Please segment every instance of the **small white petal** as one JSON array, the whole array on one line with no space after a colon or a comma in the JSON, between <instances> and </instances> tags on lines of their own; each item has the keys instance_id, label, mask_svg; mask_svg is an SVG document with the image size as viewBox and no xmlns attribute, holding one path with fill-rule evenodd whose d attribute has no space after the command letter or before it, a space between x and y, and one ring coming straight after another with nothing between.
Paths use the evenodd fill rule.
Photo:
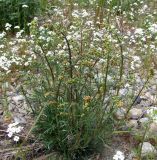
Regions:
<instances>
[{"instance_id":1,"label":"small white petal","mask_svg":"<svg viewBox=\"0 0 157 160\"><path fill-rule=\"evenodd\" d=\"M20 141L19 140L19 137L17 136L15 136L13 140L16 142Z\"/></svg>"}]
</instances>

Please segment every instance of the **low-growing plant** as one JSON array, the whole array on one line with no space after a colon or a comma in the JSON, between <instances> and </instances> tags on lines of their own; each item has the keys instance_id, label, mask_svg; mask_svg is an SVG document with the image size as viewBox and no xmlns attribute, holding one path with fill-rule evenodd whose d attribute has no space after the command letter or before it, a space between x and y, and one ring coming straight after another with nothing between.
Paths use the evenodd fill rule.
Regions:
<instances>
[{"instance_id":1,"label":"low-growing plant","mask_svg":"<svg viewBox=\"0 0 157 160\"><path fill-rule=\"evenodd\" d=\"M16 30L16 26L18 26L22 29L23 27L27 32L29 28L28 25L28 23L30 23L34 16L46 7L47 1L48 0L1 0L0 3L0 30L3 30L5 27L6 23L8 23L12 25L11 28L14 32Z\"/></svg>"},{"instance_id":2,"label":"low-growing plant","mask_svg":"<svg viewBox=\"0 0 157 160\"><path fill-rule=\"evenodd\" d=\"M104 109L108 107L104 105L104 98L106 91L105 73L104 76L104 82L102 77L99 76L100 72L96 64L104 54L105 59L109 58L108 54L110 46L107 37L104 46L108 48L105 53L100 54L98 53L82 53L78 50L74 51L78 46L75 41L73 43L66 34L67 31L55 29L55 26L49 26L49 28L42 28L38 29L36 21L32 21L31 32L34 36L35 47L33 50L38 60L33 63L32 69L38 70L35 76L30 72L27 76L32 78L28 81L25 82L31 86L32 93L30 97L32 102L33 100L39 107L35 109L36 113L40 115L33 128L33 131L38 138L42 141L49 150L55 149L59 151L69 159L81 159L81 157L95 151L106 142L111 135L114 123L113 117L114 109L112 108ZM59 52L55 51L60 46L61 48L63 44L67 48ZM76 44L76 48L72 49L72 45ZM41 36L47 38L42 40ZM45 39L50 38L49 42Z\"/></svg>"},{"instance_id":3,"label":"low-growing plant","mask_svg":"<svg viewBox=\"0 0 157 160\"><path fill-rule=\"evenodd\" d=\"M119 117L112 114L121 107L127 112L123 120L127 119L130 110L133 106L149 80L149 72L152 67L151 60L156 52L155 48L156 42L152 39L152 35L156 36L156 24L150 21L148 27L138 28L128 28L123 26L127 14L115 16L111 9L107 10L102 5L104 1L101 0L94 13L93 1L91 8L86 8L83 3L75 4L70 0L63 10L64 2L61 6L61 1L57 1L57 6L51 6L55 9L52 11L53 15L43 26L39 26L36 18L31 22L30 29L30 35L25 35L23 30L18 32L14 38L10 38L6 32L0 33L0 51L2 55L0 58L1 75L9 79L12 75L20 78L21 90L24 95L29 106L36 117L35 121L30 131L26 137L26 141L32 131L37 138L43 142L49 151L53 149L57 150L62 153L68 159L83 159L82 157L97 149L105 143L112 134L112 129L116 130L122 124L120 120L115 126L115 119ZM141 77L144 79L144 83L137 87ZM103 18L106 11L108 17Z\"/></svg>"}]
</instances>

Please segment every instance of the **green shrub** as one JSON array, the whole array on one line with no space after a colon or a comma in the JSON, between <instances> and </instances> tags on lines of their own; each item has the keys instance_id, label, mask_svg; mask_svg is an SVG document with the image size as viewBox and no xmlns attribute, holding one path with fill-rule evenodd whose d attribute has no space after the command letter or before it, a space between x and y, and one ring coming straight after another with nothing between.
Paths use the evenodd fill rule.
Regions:
<instances>
[{"instance_id":1,"label":"green shrub","mask_svg":"<svg viewBox=\"0 0 157 160\"><path fill-rule=\"evenodd\" d=\"M117 10L126 11L130 11L132 7L133 8L135 6L139 7L137 6L142 3L144 0L139 0L141 1L137 0L110 0L110 2L106 1L105 2L105 6L108 7L112 8L113 10L115 8Z\"/></svg>"},{"instance_id":2,"label":"green shrub","mask_svg":"<svg viewBox=\"0 0 157 160\"><path fill-rule=\"evenodd\" d=\"M28 25L27 25L40 10L40 8L43 9L42 7L43 5L41 4L45 4L44 1L47 2L44 0L0 0L0 28L1 30L5 28L5 24L8 23L12 25L12 29L14 32L14 27L16 26L20 26L21 30L23 28L25 28L26 31L28 31Z\"/></svg>"},{"instance_id":3,"label":"green shrub","mask_svg":"<svg viewBox=\"0 0 157 160\"><path fill-rule=\"evenodd\" d=\"M75 45L75 50L79 45L67 39L65 31L58 30L40 27L40 29L36 28L37 24L34 20L31 27L31 34L33 38L33 52L36 53L36 58L37 58L31 66L32 71L25 75L27 88L30 86L31 94L29 97L36 107L34 109L36 113L40 115L34 129L34 133L45 145L50 151L54 149L59 151L69 159L81 159L81 157L95 151L106 142L112 134L113 126L113 109L106 110L104 104L104 95L106 91L101 80L97 77L95 77L100 71L92 65L103 55L94 52L82 55L72 51L70 47L71 45ZM58 46L67 46L68 49L62 50L62 54L56 51L56 54L52 51L57 50ZM107 37L105 46L109 47ZM59 28L54 26L51 28ZM107 58L105 53L104 57Z\"/></svg>"}]
</instances>

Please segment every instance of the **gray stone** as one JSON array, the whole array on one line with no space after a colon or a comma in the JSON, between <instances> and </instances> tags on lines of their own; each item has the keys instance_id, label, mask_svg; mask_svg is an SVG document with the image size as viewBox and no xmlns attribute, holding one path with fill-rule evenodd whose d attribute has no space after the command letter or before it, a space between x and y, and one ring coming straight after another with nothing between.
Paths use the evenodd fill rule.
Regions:
<instances>
[{"instance_id":1,"label":"gray stone","mask_svg":"<svg viewBox=\"0 0 157 160\"><path fill-rule=\"evenodd\" d=\"M8 107L9 111L14 111L14 110L16 107L16 105L15 105L11 103L10 103Z\"/></svg>"},{"instance_id":2,"label":"gray stone","mask_svg":"<svg viewBox=\"0 0 157 160\"><path fill-rule=\"evenodd\" d=\"M149 129L149 133L153 134L157 134L157 123L156 122L152 122L150 125Z\"/></svg>"},{"instance_id":3,"label":"gray stone","mask_svg":"<svg viewBox=\"0 0 157 160\"><path fill-rule=\"evenodd\" d=\"M140 125L144 125L148 123L149 122L149 118L147 117L143 117L145 118L142 118L138 121L142 124Z\"/></svg>"},{"instance_id":4,"label":"gray stone","mask_svg":"<svg viewBox=\"0 0 157 160\"><path fill-rule=\"evenodd\" d=\"M152 104L148 101L144 100L142 100L140 104L137 106L142 107L148 107Z\"/></svg>"},{"instance_id":5,"label":"gray stone","mask_svg":"<svg viewBox=\"0 0 157 160\"><path fill-rule=\"evenodd\" d=\"M119 119L119 120L124 118L126 113L126 109L122 108L118 108L117 112L115 114L116 118Z\"/></svg>"},{"instance_id":6,"label":"gray stone","mask_svg":"<svg viewBox=\"0 0 157 160\"><path fill-rule=\"evenodd\" d=\"M23 114L27 114L26 108L25 110L23 107L19 107L18 110L19 113Z\"/></svg>"},{"instance_id":7,"label":"gray stone","mask_svg":"<svg viewBox=\"0 0 157 160\"><path fill-rule=\"evenodd\" d=\"M151 154L155 155L157 152L154 146L153 146L148 142L143 142L142 147L141 153L142 157L148 156L149 155L153 155Z\"/></svg>"},{"instance_id":8,"label":"gray stone","mask_svg":"<svg viewBox=\"0 0 157 160\"><path fill-rule=\"evenodd\" d=\"M129 118L133 119L137 119L141 117L142 117L143 113L142 109L136 108L132 108L129 112Z\"/></svg>"},{"instance_id":9,"label":"gray stone","mask_svg":"<svg viewBox=\"0 0 157 160\"><path fill-rule=\"evenodd\" d=\"M26 98L22 95L18 95L11 98L15 101L22 101Z\"/></svg>"},{"instance_id":10,"label":"gray stone","mask_svg":"<svg viewBox=\"0 0 157 160\"><path fill-rule=\"evenodd\" d=\"M138 125L137 120L130 120L127 124L128 127L131 128L136 128L134 129L138 128Z\"/></svg>"},{"instance_id":11,"label":"gray stone","mask_svg":"<svg viewBox=\"0 0 157 160\"><path fill-rule=\"evenodd\" d=\"M25 117L24 119L23 115L19 114L15 114L17 115L13 115L15 116L13 117L15 122L18 122L22 124L26 124L27 123Z\"/></svg>"},{"instance_id":12,"label":"gray stone","mask_svg":"<svg viewBox=\"0 0 157 160\"><path fill-rule=\"evenodd\" d=\"M19 104L20 101L24 101L25 99L23 95L18 95L13 97L12 96L12 100L17 104Z\"/></svg>"}]
</instances>

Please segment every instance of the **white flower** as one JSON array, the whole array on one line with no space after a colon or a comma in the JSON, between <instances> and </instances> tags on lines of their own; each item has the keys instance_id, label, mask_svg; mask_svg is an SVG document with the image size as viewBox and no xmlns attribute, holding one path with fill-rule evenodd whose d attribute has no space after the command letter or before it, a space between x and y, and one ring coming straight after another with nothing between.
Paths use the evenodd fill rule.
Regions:
<instances>
[{"instance_id":1,"label":"white flower","mask_svg":"<svg viewBox=\"0 0 157 160\"><path fill-rule=\"evenodd\" d=\"M11 128L16 126L20 123L16 122L15 122L10 124L9 123L8 127Z\"/></svg>"},{"instance_id":2,"label":"white flower","mask_svg":"<svg viewBox=\"0 0 157 160\"><path fill-rule=\"evenodd\" d=\"M13 140L16 142L20 141L19 140L19 137L17 136L15 136Z\"/></svg>"},{"instance_id":3,"label":"white flower","mask_svg":"<svg viewBox=\"0 0 157 160\"><path fill-rule=\"evenodd\" d=\"M22 5L22 8L28 8L28 5Z\"/></svg>"},{"instance_id":4,"label":"white flower","mask_svg":"<svg viewBox=\"0 0 157 160\"><path fill-rule=\"evenodd\" d=\"M8 23L6 23L5 27L11 27L12 25Z\"/></svg>"},{"instance_id":5,"label":"white flower","mask_svg":"<svg viewBox=\"0 0 157 160\"><path fill-rule=\"evenodd\" d=\"M125 96L127 94L128 90L127 88L124 88L119 90L120 95Z\"/></svg>"},{"instance_id":6,"label":"white flower","mask_svg":"<svg viewBox=\"0 0 157 160\"><path fill-rule=\"evenodd\" d=\"M5 26L6 30L10 30L10 29L12 25L8 23L7 22Z\"/></svg>"},{"instance_id":7,"label":"white flower","mask_svg":"<svg viewBox=\"0 0 157 160\"><path fill-rule=\"evenodd\" d=\"M133 56L133 60L136 61L140 61L140 57L136 56Z\"/></svg>"},{"instance_id":8,"label":"white flower","mask_svg":"<svg viewBox=\"0 0 157 160\"><path fill-rule=\"evenodd\" d=\"M152 24L149 29L149 31L153 33L157 33L157 24Z\"/></svg>"},{"instance_id":9,"label":"white flower","mask_svg":"<svg viewBox=\"0 0 157 160\"><path fill-rule=\"evenodd\" d=\"M143 35L144 33L143 29L141 28L137 28L134 33L136 35Z\"/></svg>"},{"instance_id":10,"label":"white flower","mask_svg":"<svg viewBox=\"0 0 157 160\"><path fill-rule=\"evenodd\" d=\"M6 34L6 32L2 31L4 32L0 33L0 39L4 38Z\"/></svg>"},{"instance_id":11,"label":"white flower","mask_svg":"<svg viewBox=\"0 0 157 160\"><path fill-rule=\"evenodd\" d=\"M14 134L14 136L13 140L17 142L18 140L19 142L19 138L16 134L21 132L23 129L24 128L20 126L16 126L20 123L17 122L13 123L12 123L8 125L7 133L9 134L7 134L10 139Z\"/></svg>"},{"instance_id":12,"label":"white flower","mask_svg":"<svg viewBox=\"0 0 157 160\"><path fill-rule=\"evenodd\" d=\"M0 49L3 49L5 47L2 43L2 45L0 45Z\"/></svg>"},{"instance_id":13,"label":"white flower","mask_svg":"<svg viewBox=\"0 0 157 160\"><path fill-rule=\"evenodd\" d=\"M124 160L125 158L124 154L120 151L117 151L115 155L113 156L113 160Z\"/></svg>"},{"instance_id":14,"label":"white flower","mask_svg":"<svg viewBox=\"0 0 157 160\"><path fill-rule=\"evenodd\" d=\"M14 29L20 29L20 27L19 26L15 26Z\"/></svg>"},{"instance_id":15,"label":"white flower","mask_svg":"<svg viewBox=\"0 0 157 160\"><path fill-rule=\"evenodd\" d=\"M83 10L82 17L87 17L89 15L86 10Z\"/></svg>"},{"instance_id":16,"label":"white flower","mask_svg":"<svg viewBox=\"0 0 157 160\"><path fill-rule=\"evenodd\" d=\"M10 139L13 135L13 134L14 133L10 132L7 134Z\"/></svg>"},{"instance_id":17,"label":"white flower","mask_svg":"<svg viewBox=\"0 0 157 160\"><path fill-rule=\"evenodd\" d=\"M7 132L11 133L9 132L15 133L16 129L15 127L9 127L7 130Z\"/></svg>"},{"instance_id":18,"label":"white flower","mask_svg":"<svg viewBox=\"0 0 157 160\"><path fill-rule=\"evenodd\" d=\"M20 126L16 128L15 131L16 133L20 133L22 131L23 127Z\"/></svg>"}]
</instances>

